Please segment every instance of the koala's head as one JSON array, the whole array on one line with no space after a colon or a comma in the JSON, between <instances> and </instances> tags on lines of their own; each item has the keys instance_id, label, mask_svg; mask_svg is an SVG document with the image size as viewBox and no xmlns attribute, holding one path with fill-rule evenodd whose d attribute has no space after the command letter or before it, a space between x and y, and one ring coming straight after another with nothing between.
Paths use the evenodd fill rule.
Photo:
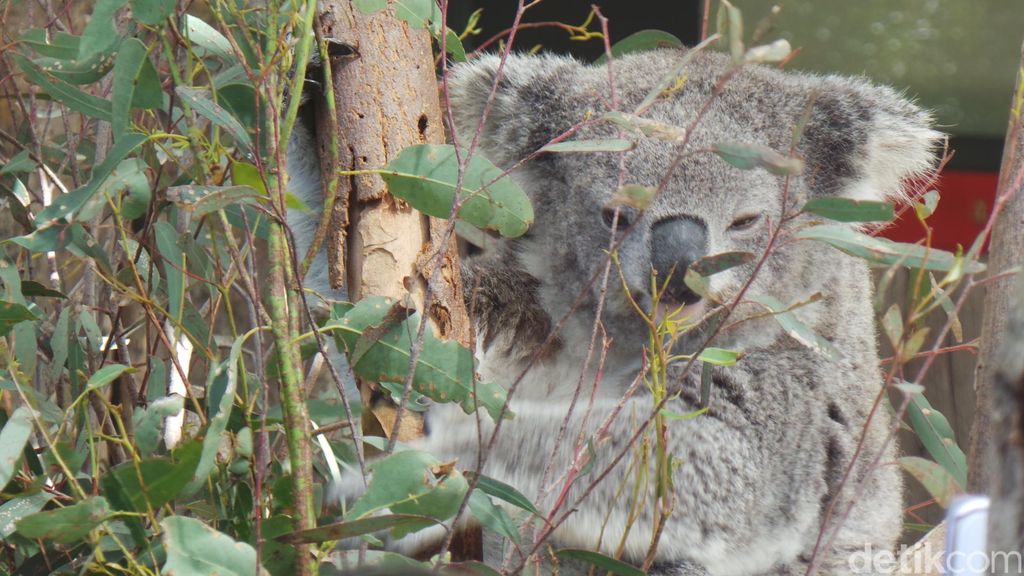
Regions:
<instances>
[{"instance_id":1,"label":"koala's head","mask_svg":"<svg viewBox=\"0 0 1024 576\"><path fill-rule=\"evenodd\" d=\"M892 90L857 79L803 75L749 64L723 84L719 82L730 66L728 56L708 53L694 55L669 92L663 95L641 116L683 130L696 125L685 146L663 139L626 134L637 146L626 153L541 153L512 172L532 200L537 220L524 238L503 241L502 252L539 281L541 305L555 321L568 311L582 290L587 297L578 316L591 323L600 288L599 275L606 261L614 212L610 204L617 189L628 183L663 188L646 210L619 207L617 227L622 282L613 267L603 318L604 326L615 340L645 343L644 329L622 286L623 282L639 306L650 308L652 270L662 283L671 274L664 299L673 304L699 305L700 299L682 281L686 268L700 257L734 250L763 255L771 227L809 198L831 196L881 200L900 199L904 180L932 166L938 133L931 130L928 115ZM460 145L467 146L487 108L479 139L482 152L499 167L510 168L580 122L590 120L572 138L576 140L621 137L621 127L596 120L611 109L633 113L651 90L680 64L684 52L664 50L616 58L611 73L605 65L586 65L567 57L511 56L505 63L492 99L488 103L500 59L489 55L455 67L448 83ZM788 304L818 292L835 291L834 283L861 282L831 264L839 253L813 242L781 242L752 281L747 295L769 294ZM797 125L806 122L794 151L806 163L802 173L788 180L762 169L740 170L711 152L713 145L724 143L756 144L788 155ZM736 293L754 270L755 261L712 276L710 295L723 302ZM803 216L790 224L807 223Z\"/></svg>"}]
</instances>

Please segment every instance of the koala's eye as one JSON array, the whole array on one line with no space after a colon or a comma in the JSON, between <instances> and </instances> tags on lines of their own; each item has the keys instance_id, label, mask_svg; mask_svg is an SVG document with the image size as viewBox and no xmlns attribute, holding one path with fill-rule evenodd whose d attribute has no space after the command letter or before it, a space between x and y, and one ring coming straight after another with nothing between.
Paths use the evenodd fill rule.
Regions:
<instances>
[{"instance_id":1,"label":"koala's eye","mask_svg":"<svg viewBox=\"0 0 1024 576\"><path fill-rule=\"evenodd\" d=\"M620 206L619 209L618 221L616 225L616 231L621 232L626 230L633 224L633 215L631 209L625 206ZM602 221L607 228L611 229L615 221L615 214L616 208L613 206L607 206L602 209Z\"/></svg>"},{"instance_id":2,"label":"koala's eye","mask_svg":"<svg viewBox=\"0 0 1024 576\"><path fill-rule=\"evenodd\" d=\"M734 231L742 231L750 229L759 222L761 215L759 214L749 214L736 218L730 225L729 230Z\"/></svg>"}]
</instances>

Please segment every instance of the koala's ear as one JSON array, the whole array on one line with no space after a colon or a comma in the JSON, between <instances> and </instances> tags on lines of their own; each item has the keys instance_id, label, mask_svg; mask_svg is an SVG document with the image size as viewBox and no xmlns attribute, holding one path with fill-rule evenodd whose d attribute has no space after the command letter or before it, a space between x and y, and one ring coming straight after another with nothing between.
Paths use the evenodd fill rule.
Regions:
<instances>
[{"instance_id":1,"label":"koala's ear","mask_svg":"<svg viewBox=\"0 0 1024 576\"><path fill-rule=\"evenodd\" d=\"M812 111L804 132L803 150L807 161L807 173L812 190L817 194L842 196L854 199L900 201L908 199L904 187L906 180L926 173L934 167L942 134L931 128L932 118L928 113L889 87L875 85L862 79L830 76L811 83L815 98Z\"/></svg>"},{"instance_id":2,"label":"koala's ear","mask_svg":"<svg viewBox=\"0 0 1024 576\"><path fill-rule=\"evenodd\" d=\"M583 65L572 58L547 55L513 55L506 58L496 90L480 134L480 145L486 156L500 167L507 168L544 145L579 120L570 117L576 110L572 105L575 89L572 83L579 78ZM477 130L498 73L500 58L495 55L483 55L471 61L453 66L449 72L448 89L458 141L463 146L468 146Z\"/></svg>"}]
</instances>

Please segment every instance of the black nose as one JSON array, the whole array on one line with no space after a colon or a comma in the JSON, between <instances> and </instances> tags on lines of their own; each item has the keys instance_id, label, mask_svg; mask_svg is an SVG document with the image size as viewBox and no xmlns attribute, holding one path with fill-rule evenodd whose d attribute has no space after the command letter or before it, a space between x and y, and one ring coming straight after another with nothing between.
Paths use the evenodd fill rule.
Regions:
<instances>
[{"instance_id":1,"label":"black nose","mask_svg":"<svg viewBox=\"0 0 1024 576\"><path fill-rule=\"evenodd\" d=\"M693 304L700 300L700 296L688 288L684 281L685 272L691 264L707 254L707 231L704 223L696 219L685 217L679 217L659 221L652 227L652 266L656 273L659 286L663 285L669 279L665 295L678 303Z\"/></svg>"}]
</instances>

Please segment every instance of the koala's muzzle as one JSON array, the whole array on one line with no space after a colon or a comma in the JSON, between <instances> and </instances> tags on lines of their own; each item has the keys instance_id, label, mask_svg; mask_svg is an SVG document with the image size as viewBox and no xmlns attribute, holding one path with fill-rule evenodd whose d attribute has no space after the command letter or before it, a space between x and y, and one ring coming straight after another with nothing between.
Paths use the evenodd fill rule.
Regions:
<instances>
[{"instance_id":1,"label":"koala's muzzle","mask_svg":"<svg viewBox=\"0 0 1024 576\"><path fill-rule=\"evenodd\" d=\"M689 266L707 254L707 231L704 223L696 219L685 217L678 217L658 221L652 226L651 241L651 262L660 286L668 279L665 295L676 302L688 305L697 302L702 298L685 285L684 276Z\"/></svg>"}]
</instances>

